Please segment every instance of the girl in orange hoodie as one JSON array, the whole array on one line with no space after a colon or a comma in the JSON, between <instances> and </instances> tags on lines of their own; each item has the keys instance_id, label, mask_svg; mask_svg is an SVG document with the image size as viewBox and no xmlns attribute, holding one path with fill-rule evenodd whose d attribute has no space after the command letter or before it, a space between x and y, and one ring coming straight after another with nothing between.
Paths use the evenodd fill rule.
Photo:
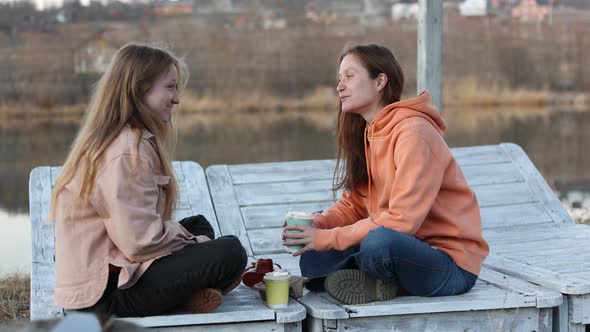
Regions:
<instances>
[{"instance_id":1,"label":"girl in orange hoodie","mask_svg":"<svg viewBox=\"0 0 590 332\"><path fill-rule=\"evenodd\" d=\"M399 288L414 295L427 296L457 295L469 291L475 283L489 248L482 236L481 216L477 200L443 138L446 125L427 91L414 98L400 101L404 81L402 69L389 49L378 45L359 45L346 50L340 58L337 89L341 104L338 122L338 160L336 168L334 190L345 189L341 199L320 214L314 214L314 226L286 226L283 231L295 229L302 233L290 233L285 245L304 244L304 248L293 254L301 255L300 263L302 274L312 279L311 288L320 290L322 285L330 295L343 302L353 304L394 298Z\"/></svg>"}]
</instances>

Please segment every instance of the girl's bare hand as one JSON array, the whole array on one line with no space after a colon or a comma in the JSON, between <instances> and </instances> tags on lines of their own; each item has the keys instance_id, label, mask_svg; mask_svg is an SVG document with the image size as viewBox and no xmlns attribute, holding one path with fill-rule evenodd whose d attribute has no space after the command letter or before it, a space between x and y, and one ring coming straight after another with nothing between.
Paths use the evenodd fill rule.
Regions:
<instances>
[{"instance_id":1,"label":"girl's bare hand","mask_svg":"<svg viewBox=\"0 0 590 332\"><path fill-rule=\"evenodd\" d=\"M314 243L316 235L317 230L314 226L294 225L285 226L282 233L283 243L284 246L295 245L303 245L305 247L293 253L293 256L298 256L308 251L315 249ZM287 230L299 230L302 232L290 233L286 233ZM287 237L289 237L289 241L285 241Z\"/></svg>"}]
</instances>

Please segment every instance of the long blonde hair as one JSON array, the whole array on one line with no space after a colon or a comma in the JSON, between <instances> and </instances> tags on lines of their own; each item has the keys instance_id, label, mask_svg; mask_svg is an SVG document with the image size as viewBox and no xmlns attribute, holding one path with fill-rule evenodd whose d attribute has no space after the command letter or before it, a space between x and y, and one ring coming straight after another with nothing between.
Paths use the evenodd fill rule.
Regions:
<instances>
[{"instance_id":1,"label":"long blonde hair","mask_svg":"<svg viewBox=\"0 0 590 332\"><path fill-rule=\"evenodd\" d=\"M58 195L81 167L83 176L79 192L75 194L77 199L87 203L94 187L95 177L105 151L126 125L140 132L146 130L154 135L155 149L161 163L164 175L171 177L167 192L163 218L169 219L174 209L178 190L172 164L172 155L176 142L176 132L172 121L166 123L159 120L148 110L144 97L153 85L156 79L167 72L172 64L178 71L178 89L182 91L188 80L188 71L185 64L169 51L152 45L129 43L118 50L106 71L98 81L83 119L80 129L53 189L50 218L54 220ZM141 139L141 133L136 147L138 150ZM137 152L136 154L135 168L137 164Z\"/></svg>"}]
</instances>

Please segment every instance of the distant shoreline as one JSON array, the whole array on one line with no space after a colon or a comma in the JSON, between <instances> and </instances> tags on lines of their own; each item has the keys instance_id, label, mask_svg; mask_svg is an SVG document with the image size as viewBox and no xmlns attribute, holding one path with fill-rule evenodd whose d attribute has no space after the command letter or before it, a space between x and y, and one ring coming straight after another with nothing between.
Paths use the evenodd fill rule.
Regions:
<instances>
[{"instance_id":1,"label":"distant shoreline","mask_svg":"<svg viewBox=\"0 0 590 332\"><path fill-rule=\"evenodd\" d=\"M255 92L229 96L198 96L194 91L186 91L182 97L179 113L180 118L186 117L191 118L201 115L208 116L224 114L282 114L288 112L307 112L334 113L338 106L335 91L329 87L322 87L302 98L274 96ZM483 111L500 107L504 107L512 109L517 108L523 110L545 108L569 108L580 111L590 111L590 93L576 92L567 92L561 93L520 89L506 89L495 86L483 86L470 78L461 81L445 82L443 93L443 108L459 109L477 107ZM57 105L46 107L30 104L2 104L0 108L0 128L33 128L39 125L62 124L78 124L84 112L86 104L62 105ZM407 94L402 98L409 98L413 95Z\"/></svg>"}]
</instances>

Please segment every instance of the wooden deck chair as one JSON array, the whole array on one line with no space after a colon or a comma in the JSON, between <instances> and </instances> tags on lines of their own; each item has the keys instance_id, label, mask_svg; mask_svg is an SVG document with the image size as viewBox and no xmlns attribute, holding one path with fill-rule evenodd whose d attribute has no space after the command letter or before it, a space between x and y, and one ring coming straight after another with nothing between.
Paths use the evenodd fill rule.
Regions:
<instances>
[{"instance_id":1,"label":"wooden deck chair","mask_svg":"<svg viewBox=\"0 0 590 332\"><path fill-rule=\"evenodd\" d=\"M368 330L375 331L464 330L495 331L505 329L518 331L523 330L552 331L553 308L563 303L561 294L484 267L476 286L465 295L433 298L406 296L383 302L375 302L363 305L346 305L338 303L327 294L307 292L300 301L307 309L307 323L310 331L352 331ZM286 212L290 210L318 211L333 204L331 189L335 160L312 160L305 161L234 165L214 165L205 170L222 235L232 234L239 237L252 259L264 257L272 258L294 274L299 273L298 260L285 251L281 244L281 228ZM490 229L504 229L513 223L512 218L520 219L520 223L539 224L530 218L539 215L543 210L532 194L524 195L525 199L515 199L520 194L528 190L517 167L504 149L513 145L453 149L454 154L480 201L485 226Z\"/></svg>"},{"instance_id":2,"label":"wooden deck chair","mask_svg":"<svg viewBox=\"0 0 590 332\"><path fill-rule=\"evenodd\" d=\"M242 285L235 290L224 296L222 305L212 313L202 314L193 314L182 312L177 312L166 315L137 318L121 318L145 327L160 328L172 331L203 331L207 330L226 331L261 331L265 330L282 331L301 331L301 322L305 317L305 308L293 300L286 309L270 310L254 291ZM55 279L54 266L54 233L53 224L47 221L50 203L52 186L59 172L59 167L36 167L31 173L29 184L32 248L31 293L31 320L49 319L63 316L63 310L55 305L53 299ZM179 186L179 197L175 214L177 220L196 214L202 214L211 222L217 236L221 234L213 208L203 170L196 162L173 162Z\"/></svg>"}]
</instances>

